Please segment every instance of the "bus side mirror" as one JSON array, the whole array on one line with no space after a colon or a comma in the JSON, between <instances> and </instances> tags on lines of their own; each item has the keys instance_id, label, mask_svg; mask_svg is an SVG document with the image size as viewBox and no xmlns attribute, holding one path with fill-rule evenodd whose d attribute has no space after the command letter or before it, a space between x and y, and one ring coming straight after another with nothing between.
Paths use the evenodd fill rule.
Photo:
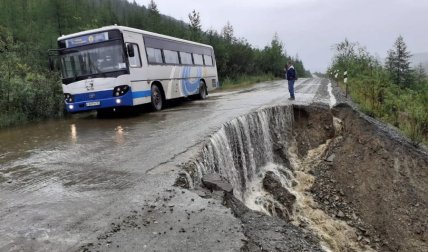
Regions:
<instances>
[{"instance_id":1,"label":"bus side mirror","mask_svg":"<svg viewBox=\"0 0 428 252\"><path fill-rule=\"evenodd\" d=\"M54 61L53 60L51 56L49 56L49 69L52 71L56 70L55 69Z\"/></svg>"},{"instance_id":2,"label":"bus side mirror","mask_svg":"<svg viewBox=\"0 0 428 252\"><path fill-rule=\"evenodd\" d=\"M128 43L126 47L127 47L127 52L128 56L132 58L133 56L134 58L135 54L133 44Z\"/></svg>"},{"instance_id":3,"label":"bus side mirror","mask_svg":"<svg viewBox=\"0 0 428 252\"><path fill-rule=\"evenodd\" d=\"M59 50L55 49L52 49L48 50L48 55L49 69L52 71L56 71L60 70L59 61Z\"/></svg>"}]
</instances>

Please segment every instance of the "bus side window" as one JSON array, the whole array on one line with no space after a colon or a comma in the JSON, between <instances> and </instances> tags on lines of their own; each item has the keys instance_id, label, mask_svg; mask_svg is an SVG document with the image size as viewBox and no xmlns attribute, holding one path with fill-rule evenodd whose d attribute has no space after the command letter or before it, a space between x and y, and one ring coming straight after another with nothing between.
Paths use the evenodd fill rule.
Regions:
<instances>
[{"instance_id":1,"label":"bus side window","mask_svg":"<svg viewBox=\"0 0 428 252\"><path fill-rule=\"evenodd\" d=\"M203 55L204 59L204 62L206 66L213 66L213 64L212 57L208 55Z\"/></svg>"},{"instance_id":2,"label":"bus side window","mask_svg":"<svg viewBox=\"0 0 428 252\"><path fill-rule=\"evenodd\" d=\"M196 65L204 65L203 58L201 54L199 54L193 53L193 58L195 66Z\"/></svg>"},{"instance_id":3,"label":"bus side window","mask_svg":"<svg viewBox=\"0 0 428 252\"><path fill-rule=\"evenodd\" d=\"M193 63L192 61L192 57L191 53L185 52L179 52L181 61L181 64L188 65L192 65Z\"/></svg>"},{"instance_id":4,"label":"bus side window","mask_svg":"<svg viewBox=\"0 0 428 252\"><path fill-rule=\"evenodd\" d=\"M178 53L177 51L173 51L164 49L163 51L165 60L166 65L167 64L179 64L179 60Z\"/></svg>"},{"instance_id":5,"label":"bus side window","mask_svg":"<svg viewBox=\"0 0 428 252\"><path fill-rule=\"evenodd\" d=\"M134 68L142 66L141 61L139 48L137 44L132 43L132 44L134 51L134 55L133 57L129 57L129 61L130 67L134 67Z\"/></svg>"},{"instance_id":6,"label":"bus side window","mask_svg":"<svg viewBox=\"0 0 428 252\"><path fill-rule=\"evenodd\" d=\"M149 63L154 64L162 64L163 62L163 58L161 49L158 49L147 47L146 50L148 61Z\"/></svg>"}]
</instances>

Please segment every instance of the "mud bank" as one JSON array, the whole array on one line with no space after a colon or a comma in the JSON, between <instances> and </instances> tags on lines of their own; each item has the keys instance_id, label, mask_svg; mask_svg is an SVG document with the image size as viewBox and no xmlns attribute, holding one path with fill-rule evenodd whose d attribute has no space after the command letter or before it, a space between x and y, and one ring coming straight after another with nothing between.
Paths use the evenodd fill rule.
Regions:
<instances>
[{"instance_id":1,"label":"mud bank","mask_svg":"<svg viewBox=\"0 0 428 252\"><path fill-rule=\"evenodd\" d=\"M379 251L428 251L428 156L425 150L415 148L405 139L401 138L394 132L370 118L366 117L346 106L338 106L332 110L334 116L341 119L342 123L341 130L331 142L323 156L325 161L314 167L313 172L317 179L311 190L316 200L324 211L345 221L350 225L357 228L358 240Z\"/></svg>"},{"instance_id":2,"label":"mud bank","mask_svg":"<svg viewBox=\"0 0 428 252\"><path fill-rule=\"evenodd\" d=\"M342 104L331 109L323 105L301 106L284 106L265 108L250 114L237 118L226 124L206 141L196 157L183 165L183 171L176 184L199 192L202 197L222 198L225 205L231 208L237 218L241 220L245 238L241 251L366 251L374 250L387 251L427 251L428 156L426 151L416 148L403 139L371 119L363 116L348 106ZM205 188L203 180L213 174L220 175L220 186ZM225 190L224 194L215 191L228 188L228 182L233 190Z\"/></svg>"}]
</instances>

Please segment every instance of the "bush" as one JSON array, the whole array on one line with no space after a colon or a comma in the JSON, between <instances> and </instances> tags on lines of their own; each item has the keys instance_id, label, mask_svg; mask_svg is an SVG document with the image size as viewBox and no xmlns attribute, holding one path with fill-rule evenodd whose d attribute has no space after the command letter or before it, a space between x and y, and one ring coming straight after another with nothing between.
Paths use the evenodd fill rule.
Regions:
<instances>
[{"instance_id":1,"label":"bush","mask_svg":"<svg viewBox=\"0 0 428 252\"><path fill-rule=\"evenodd\" d=\"M366 52L364 48L357 48L359 44L345 41L337 46L338 51L329 70L330 77L334 78L336 73L348 70L348 90L352 99L359 104L362 111L370 116L380 119L397 127L405 133L416 145L422 142L428 142L428 80L423 78L418 78L418 84L405 88L391 82L391 79L387 71L371 56ZM345 88L342 82L340 87Z\"/></svg>"}]
</instances>

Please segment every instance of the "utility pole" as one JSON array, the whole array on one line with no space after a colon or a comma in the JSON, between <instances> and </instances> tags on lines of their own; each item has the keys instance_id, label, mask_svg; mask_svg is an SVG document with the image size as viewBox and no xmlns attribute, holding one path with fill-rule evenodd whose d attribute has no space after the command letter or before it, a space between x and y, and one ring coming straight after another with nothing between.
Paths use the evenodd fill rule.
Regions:
<instances>
[{"instance_id":1,"label":"utility pole","mask_svg":"<svg viewBox=\"0 0 428 252\"><path fill-rule=\"evenodd\" d=\"M339 70L336 69L334 72L335 73L334 76L337 86L339 86L338 79Z\"/></svg>"},{"instance_id":2,"label":"utility pole","mask_svg":"<svg viewBox=\"0 0 428 252\"><path fill-rule=\"evenodd\" d=\"M347 70L344 71L344 75L345 91L345 97L349 96L348 95L348 83L347 85L348 79L348 75Z\"/></svg>"}]
</instances>

